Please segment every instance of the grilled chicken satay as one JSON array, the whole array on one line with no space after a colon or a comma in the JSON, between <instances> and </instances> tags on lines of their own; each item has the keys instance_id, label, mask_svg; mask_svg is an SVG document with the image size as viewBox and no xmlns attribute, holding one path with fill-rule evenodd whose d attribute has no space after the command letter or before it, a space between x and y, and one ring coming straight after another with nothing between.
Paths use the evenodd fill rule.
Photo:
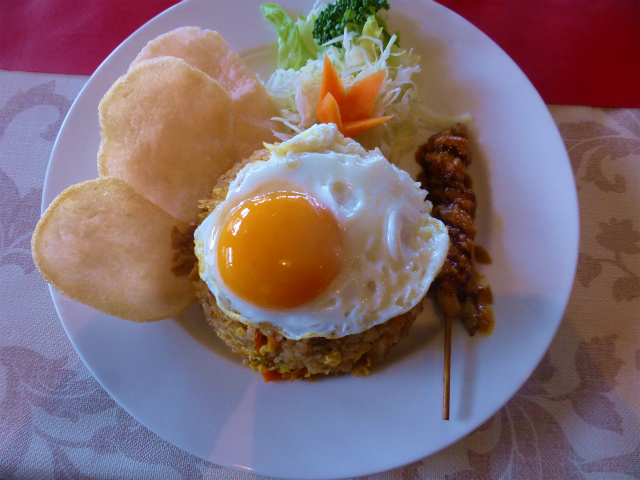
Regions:
<instances>
[{"instance_id":1,"label":"grilled chicken satay","mask_svg":"<svg viewBox=\"0 0 640 480\"><path fill-rule=\"evenodd\" d=\"M471 336L478 330L488 332L492 325L492 314L485 304L490 303L488 287L480 285L481 276L477 273L474 252L474 244L476 229L473 222L476 208L476 197L471 187L470 177L466 173L467 166L471 164L472 159L467 137L467 127L463 124L458 124L431 137L416 151L416 160L422 168L421 174L417 177L423 188L429 192L427 198L434 205L432 215L445 223L449 232L450 246L445 264L431 287L431 291L435 292L437 302L444 315L449 318L460 317Z\"/></svg>"}]
</instances>

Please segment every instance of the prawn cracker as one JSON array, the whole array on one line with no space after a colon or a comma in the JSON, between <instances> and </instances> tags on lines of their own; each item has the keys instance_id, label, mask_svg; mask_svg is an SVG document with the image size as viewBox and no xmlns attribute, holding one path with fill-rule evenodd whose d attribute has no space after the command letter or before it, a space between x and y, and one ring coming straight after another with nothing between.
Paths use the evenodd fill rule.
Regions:
<instances>
[{"instance_id":1,"label":"prawn cracker","mask_svg":"<svg viewBox=\"0 0 640 480\"><path fill-rule=\"evenodd\" d=\"M219 176L228 170L235 162L233 158L233 126L231 97L217 81L180 59L168 56L140 62L113 85L100 102L99 113L102 140L98 154L98 169L100 176L115 176L123 179L137 191L173 216L189 223L197 220L199 200L208 197Z\"/></svg>"},{"instance_id":2,"label":"prawn cracker","mask_svg":"<svg viewBox=\"0 0 640 480\"><path fill-rule=\"evenodd\" d=\"M188 227L137 193L121 179L108 177L76 184L63 191L50 205L38 223L32 238L32 251L35 264L45 280L66 296L110 315L137 322L158 320L174 316L186 310L196 299L188 275L176 276L171 270L173 255L171 232L174 225L183 231Z\"/></svg>"},{"instance_id":3,"label":"prawn cracker","mask_svg":"<svg viewBox=\"0 0 640 480\"><path fill-rule=\"evenodd\" d=\"M217 32L196 27L182 27L157 37L148 43L133 62L131 68L142 61L163 56L170 56L182 59L194 67L202 71L217 81L225 88L232 98L232 110L235 121L234 138L234 155L236 162L241 160L262 147L264 142L272 143L276 140L272 132L275 125L271 118L279 115L270 96L260 81L251 71L237 53L230 49L223 37Z\"/></svg>"}]
</instances>

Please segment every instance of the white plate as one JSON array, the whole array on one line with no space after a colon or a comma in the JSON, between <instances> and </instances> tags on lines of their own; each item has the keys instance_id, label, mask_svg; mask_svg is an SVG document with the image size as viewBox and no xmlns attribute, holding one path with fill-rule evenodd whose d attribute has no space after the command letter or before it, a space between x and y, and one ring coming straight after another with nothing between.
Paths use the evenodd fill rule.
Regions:
<instances>
[{"instance_id":1,"label":"white plate","mask_svg":"<svg viewBox=\"0 0 640 480\"><path fill-rule=\"evenodd\" d=\"M389 15L390 27L401 30L403 47L414 46L423 58L422 84L434 107L472 113L475 120L471 130L476 152L472 171L479 200L478 240L493 256L493 263L482 270L489 279L495 296L496 331L491 337L470 339L456 321L453 343L451 421L441 421L443 344L440 326L423 317L405 341L368 378L331 378L319 382L265 383L260 376L241 365L204 325L196 307L178 319L141 325L114 319L52 293L59 316L77 352L99 382L121 406L151 430L181 448L217 464L261 475L301 479L359 476L398 467L431 454L462 438L490 417L517 391L545 353L560 323L571 288L577 257L578 235L577 201L573 176L564 146L546 106L520 70L492 41L465 20L435 2L396 0ZM258 1L188 0L161 14L132 35L97 70L73 104L55 143L45 181L43 209L67 186L97 176L96 155L100 139L97 112L99 100L148 40L179 26L194 25L216 29L267 79L275 57L275 31L262 17ZM311 3L288 0L281 3L305 11Z\"/></svg>"}]
</instances>

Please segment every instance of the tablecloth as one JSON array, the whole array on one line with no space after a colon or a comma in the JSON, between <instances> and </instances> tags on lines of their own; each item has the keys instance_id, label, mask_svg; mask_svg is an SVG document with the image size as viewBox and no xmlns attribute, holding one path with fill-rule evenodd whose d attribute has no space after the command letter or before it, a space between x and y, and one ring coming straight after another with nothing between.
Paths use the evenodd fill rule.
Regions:
<instances>
[{"instance_id":1,"label":"tablecloth","mask_svg":"<svg viewBox=\"0 0 640 480\"><path fill-rule=\"evenodd\" d=\"M480 428L445 450L397 470L365 477L374 480L410 480L426 478L467 479L640 479L640 109L548 105L568 150L577 186L580 206L581 238L575 284L560 329L542 362L515 396ZM54 310L48 288L36 270L30 254L30 238L39 216L43 184L51 148L67 111L88 77L84 76L0 71L0 477L4 479L115 479L141 478L188 479L249 479L257 477L203 461L166 442L141 425L112 400L87 370L71 345Z\"/></svg>"}]
</instances>

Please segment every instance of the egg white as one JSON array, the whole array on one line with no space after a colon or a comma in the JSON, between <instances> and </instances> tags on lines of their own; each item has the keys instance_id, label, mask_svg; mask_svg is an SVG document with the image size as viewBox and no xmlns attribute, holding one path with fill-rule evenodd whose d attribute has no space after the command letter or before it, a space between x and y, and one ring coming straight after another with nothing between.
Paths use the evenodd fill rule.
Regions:
<instances>
[{"instance_id":1,"label":"egg white","mask_svg":"<svg viewBox=\"0 0 640 480\"><path fill-rule=\"evenodd\" d=\"M202 223L195 232L195 251L198 258L200 275L215 296L219 307L230 317L257 328L264 322L274 326L287 338L298 339L312 337L336 338L364 331L408 311L421 301L446 259L449 241L445 224L430 216L432 205L425 200L426 192L406 173L388 162L379 150L367 151L356 142L341 136L334 124L313 126L301 134L277 146L268 145L272 155L267 162L259 161L246 166L230 185L227 196ZM217 245L221 230L230 212L240 203L250 198L277 191L294 191L309 194L328 208L343 229L344 262L339 272L327 290L316 298L300 306L286 309L273 309L256 306L238 296L222 282L217 262Z\"/></svg>"}]
</instances>

